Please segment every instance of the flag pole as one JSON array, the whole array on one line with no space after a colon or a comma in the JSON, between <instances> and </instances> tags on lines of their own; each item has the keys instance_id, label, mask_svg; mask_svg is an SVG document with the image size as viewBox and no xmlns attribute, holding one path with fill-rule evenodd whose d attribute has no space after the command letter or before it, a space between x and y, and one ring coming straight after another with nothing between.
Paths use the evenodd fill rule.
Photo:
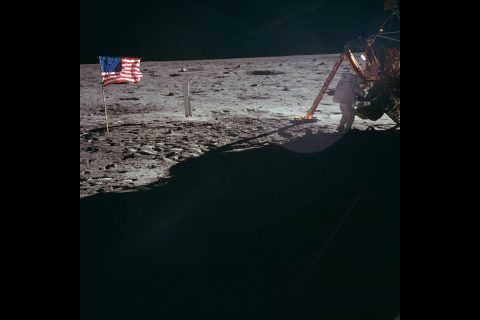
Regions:
<instances>
[{"instance_id":1,"label":"flag pole","mask_svg":"<svg viewBox=\"0 0 480 320\"><path fill-rule=\"evenodd\" d=\"M104 90L104 86L102 82L102 91L104 104L105 120L107 132L108 136L109 134L109 127L108 122L107 109L106 104Z\"/></svg>"},{"instance_id":2,"label":"flag pole","mask_svg":"<svg viewBox=\"0 0 480 320\"><path fill-rule=\"evenodd\" d=\"M101 76L102 82L101 81L102 88L102 92L104 104L105 121L107 132L108 136L109 134L109 129L108 120L107 111L105 95L104 90L104 86L102 77ZM99 55L100 70L102 74L101 58Z\"/></svg>"}]
</instances>

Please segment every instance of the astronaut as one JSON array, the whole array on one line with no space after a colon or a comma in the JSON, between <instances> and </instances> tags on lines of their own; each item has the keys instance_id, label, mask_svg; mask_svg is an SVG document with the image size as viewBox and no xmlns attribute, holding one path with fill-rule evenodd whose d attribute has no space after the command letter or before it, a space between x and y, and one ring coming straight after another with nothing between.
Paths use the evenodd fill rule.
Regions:
<instances>
[{"instance_id":1,"label":"astronaut","mask_svg":"<svg viewBox=\"0 0 480 320\"><path fill-rule=\"evenodd\" d=\"M360 86L362 79L357 75L349 73L342 73L341 77L336 86L333 101L340 104L340 108L342 115L339 125L337 128L338 132L350 130L354 121L355 115L354 103L357 96L365 97L365 92Z\"/></svg>"}]
</instances>

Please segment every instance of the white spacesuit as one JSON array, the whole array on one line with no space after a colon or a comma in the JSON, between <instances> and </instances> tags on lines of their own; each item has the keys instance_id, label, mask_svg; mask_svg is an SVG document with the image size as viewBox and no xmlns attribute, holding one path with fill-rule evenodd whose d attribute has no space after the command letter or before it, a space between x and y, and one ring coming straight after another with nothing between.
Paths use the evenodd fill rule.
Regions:
<instances>
[{"instance_id":1,"label":"white spacesuit","mask_svg":"<svg viewBox=\"0 0 480 320\"><path fill-rule=\"evenodd\" d=\"M334 95L333 101L340 104L340 108L342 113L342 117L338 126L337 131L350 130L355 118L355 110L353 106L355 102L355 97L360 96L365 97L365 91L359 87L362 81L362 79L357 75L349 73L342 73L340 79L337 84Z\"/></svg>"}]
</instances>

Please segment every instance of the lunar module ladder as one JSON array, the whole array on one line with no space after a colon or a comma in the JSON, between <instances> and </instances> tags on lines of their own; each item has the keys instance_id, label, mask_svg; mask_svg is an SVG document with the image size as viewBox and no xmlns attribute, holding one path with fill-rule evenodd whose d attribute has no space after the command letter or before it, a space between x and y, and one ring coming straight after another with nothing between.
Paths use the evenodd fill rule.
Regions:
<instances>
[{"instance_id":1,"label":"lunar module ladder","mask_svg":"<svg viewBox=\"0 0 480 320\"><path fill-rule=\"evenodd\" d=\"M298 116L293 119L298 120L309 120L313 119L313 115L324 96L327 91L330 84L338 70L345 57L348 58L353 68L359 75L363 76L363 72L354 57L350 50L351 49L346 49L341 55L336 62L334 66L322 87L319 94L318 94L311 107L308 111L305 116Z\"/></svg>"}]
</instances>

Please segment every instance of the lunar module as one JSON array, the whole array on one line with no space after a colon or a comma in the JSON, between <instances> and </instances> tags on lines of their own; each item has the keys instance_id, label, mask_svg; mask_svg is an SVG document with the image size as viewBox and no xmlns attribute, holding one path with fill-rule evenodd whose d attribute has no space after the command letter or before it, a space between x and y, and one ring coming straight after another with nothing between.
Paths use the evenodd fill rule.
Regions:
<instances>
[{"instance_id":1,"label":"lunar module","mask_svg":"<svg viewBox=\"0 0 480 320\"><path fill-rule=\"evenodd\" d=\"M313 115L324 96L328 93L329 86L343 61L347 60L356 74L361 78L362 82L360 86L368 92L365 97L357 96L355 106L356 115L361 118L375 121L379 119L385 114L396 123L395 129L400 126L400 30L391 30L392 26L399 29L400 13L400 1L388 0L385 3L385 10L390 12L389 16L381 26L378 32L365 39L355 39L345 45L345 51L341 54L324 83L320 91L306 115L294 118L298 120L310 120L314 119ZM365 52L360 56L364 63L361 67L351 50Z\"/></svg>"}]
</instances>

